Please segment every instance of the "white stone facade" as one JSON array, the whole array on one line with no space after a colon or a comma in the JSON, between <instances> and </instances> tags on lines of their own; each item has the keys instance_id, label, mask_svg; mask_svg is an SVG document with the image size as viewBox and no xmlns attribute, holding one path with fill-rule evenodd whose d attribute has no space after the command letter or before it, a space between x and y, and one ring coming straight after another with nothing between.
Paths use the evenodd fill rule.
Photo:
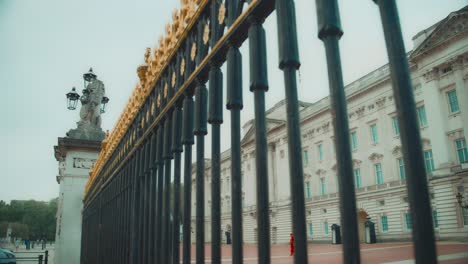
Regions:
<instances>
[{"instance_id":1,"label":"white stone facade","mask_svg":"<svg viewBox=\"0 0 468 264\"><path fill-rule=\"evenodd\" d=\"M82 214L85 186L89 176L89 170L97 159L100 148L100 142L63 138L59 138L59 144L55 148L55 156L59 163L59 174L56 181L60 184L60 190L58 202L56 234L55 245L55 253L54 262L59 263L80 264L82 219Z\"/></svg>"},{"instance_id":2,"label":"white stone facade","mask_svg":"<svg viewBox=\"0 0 468 264\"><path fill-rule=\"evenodd\" d=\"M448 17L414 37L414 49L409 55L411 73L423 144L434 218L430 219L436 226L436 236L441 239L448 238L468 238L468 210L460 208L456 198L458 191L468 198L468 159L467 155L468 125L468 8L451 13ZM355 184L359 184L356 190L360 235L362 241L365 218L369 216L376 225L377 241L410 239L411 230L405 178L398 124L396 120L396 108L389 73L389 66L385 65L346 86L350 130L352 137ZM329 97L313 103L300 103L306 206L307 230L310 240L331 240L331 224L340 224L334 137ZM271 203L271 243L288 243L291 230L291 206L285 102L281 101L267 112L268 141L269 195ZM243 216L244 242L256 243L256 208L255 141L253 120L244 124L244 136L242 140L242 178L244 211ZM222 153L221 179L222 234L231 224L231 185L230 152ZM206 241L211 239L210 230L211 186L210 163L208 159L205 174ZM195 175L193 172L192 191L192 216L195 221Z\"/></svg>"}]
</instances>

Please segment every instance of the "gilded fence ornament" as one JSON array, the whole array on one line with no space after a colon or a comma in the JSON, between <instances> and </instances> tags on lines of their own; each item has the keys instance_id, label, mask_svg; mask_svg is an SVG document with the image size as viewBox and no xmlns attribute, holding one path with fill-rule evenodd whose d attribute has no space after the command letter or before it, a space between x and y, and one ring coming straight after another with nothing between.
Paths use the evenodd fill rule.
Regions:
<instances>
[{"instance_id":1,"label":"gilded fence ornament","mask_svg":"<svg viewBox=\"0 0 468 264\"><path fill-rule=\"evenodd\" d=\"M194 61L196 56L197 49L196 44L194 41L192 44L191 52L190 56L192 61Z\"/></svg>"},{"instance_id":2,"label":"gilded fence ornament","mask_svg":"<svg viewBox=\"0 0 468 264\"><path fill-rule=\"evenodd\" d=\"M168 85L169 84L165 83L164 90L164 98L168 97L167 96L168 90Z\"/></svg>"},{"instance_id":3,"label":"gilded fence ornament","mask_svg":"<svg viewBox=\"0 0 468 264\"><path fill-rule=\"evenodd\" d=\"M210 29L209 24L206 24L204 30L203 41L205 45L207 44L209 39Z\"/></svg>"},{"instance_id":4,"label":"gilded fence ornament","mask_svg":"<svg viewBox=\"0 0 468 264\"><path fill-rule=\"evenodd\" d=\"M171 84L172 88L175 88L176 76L175 70L172 75Z\"/></svg>"},{"instance_id":5,"label":"gilded fence ornament","mask_svg":"<svg viewBox=\"0 0 468 264\"><path fill-rule=\"evenodd\" d=\"M180 75L183 76L185 71L185 59L183 58L181 62L180 69Z\"/></svg>"},{"instance_id":6,"label":"gilded fence ornament","mask_svg":"<svg viewBox=\"0 0 468 264\"><path fill-rule=\"evenodd\" d=\"M223 24L225 20L226 12L225 3L223 2L220 6L218 16L218 20L220 25L222 25Z\"/></svg>"}]
</instances>

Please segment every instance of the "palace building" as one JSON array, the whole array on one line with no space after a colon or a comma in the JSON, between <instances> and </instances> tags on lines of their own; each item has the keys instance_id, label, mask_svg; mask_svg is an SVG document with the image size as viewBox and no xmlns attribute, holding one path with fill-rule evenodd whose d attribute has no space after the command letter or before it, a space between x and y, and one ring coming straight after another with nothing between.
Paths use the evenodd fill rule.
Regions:
<instances>
[{"instance_id":1,"label":"palace building","mask_svg":"<svg viewBox=\"0 0 468 264\"><path fill-rule=\"evenodd\" d=\"M422 31L413 38L414 48L408 54L423 146L425 162L433 211L432 219L437 239L459 238L468 237L468 211L465 199L457 200L457 193L468 198L468 153L467 149L468 129L468 6L448 15L445 19ZM411 237L412 222L407 195L406 181L395 102L391 85L389 66L384 65L346 86L351 143L353 159L360 238L364 240L364 223L368 218L375 223L377 241L406 240ZM326 97L314 103L300 103L307 227L309 241L331 241L331 224L340 224L338 185L332 118L330 110L330 98ZM287 243L292 229L292 205L291 201L285 102L284 99L267 111L269 184L271 243ZM242 143L243 223L244 243L257 243L255 152L254 121L245 122ZM221 176L222 241L226 241L225 232L231 229L231 185L230 150L222 153ZM205 179L205 208L211 208L211 189L210 163L207 159ZM206 210L205 240L211 240L210 210ZM195 226L195 174L193 170L192 194L193 229Z\"/></svg>"}]
</instances>

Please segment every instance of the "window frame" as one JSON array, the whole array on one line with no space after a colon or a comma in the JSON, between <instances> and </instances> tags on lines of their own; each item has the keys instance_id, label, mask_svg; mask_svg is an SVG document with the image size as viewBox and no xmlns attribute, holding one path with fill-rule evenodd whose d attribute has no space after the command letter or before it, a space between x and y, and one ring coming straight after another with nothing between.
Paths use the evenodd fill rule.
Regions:
<instances>
[{"instance_id":1,"label":"window frame","mask_svg":"<svg viewBox=\"0 0 468 264\"><path fill-rule=\"evenodd\" d=\"M448 105L448 109L450 114L455 114L460 112L460 106L459 104L457 92L455 88L446 92ZM456 103L456 107L457 107L456 111L453 111L451 98L450 94L454 94L455 98L454 103Z\"/></svg>"},{"instance_id":2,"label":"window frame","mask_svg":"<svg viewBox=\"0 0 468 264\"><path fill-rule=\"evenodd\" d=\"M328 221L324 221L323 223L324 233L325 236L328 236L330 232L329 233Z\"/></svg>"},{"instance_id":3,"label":"window frame","mask_svg":"<svg viewBox=\"0 0 468 264\"><path fill-rule=\"evenodd\" d=\"M351 142L351 147L352 151L356 151L358 149L358 145L357 130L356 132L355 130L350 132Z\"/></svg>"},{"instance_id":4,"label":"window frame","mask_svg":"<svg viewBox=\"0 0 468 264\"><path fill-rule=\"evenodd\" d=\"M355 186L357 188L361 188L362 186L362 179L360 171L360 168L357 168L353 169L353 171Z\"/></svg>"},{"instance_id":5,"label":"window frame","mask_svg":"<svg viewBox=\"0 0 468 264\"><path fill-rule=\"evenodd\" d=\"M309 162L309 156L308 149L306 148L304 149L303 150L303 158L304 166L308 166Z\"/></svg>"},{"instance_id":6,"label":"window frame","mask_svg":"<svg viewBox=\"0 0 468 264\"><path fill-rule=\"evenodd\" d=\"M382 233L388 233L389 228L388 221L388 216L385 214L384 214L380 216L381 220L380 218L381 225L381 229ZM383 220L385 219L385 224ZM385 227L387 228L384 228Z\"/></svg>"},{"instance_id":7,"label":"window frame","mask_svg":"<svg viewBox=\"0 0 468 264\"><path fill-rule=\"evenodd\" d=\"M321 177L320 180L320 191L321 195L326 195L326 186L325 177Z\"/></svg>"},{"instance_id":8,"label":"window frame","mask_svg":"<svg viewBox=\"0 0 468 264\"><path fill-rule=\"evenodd\" d=\"M397 159L397 165L399 177L400 180L406 180L406 174L404 161L402 157L398 158Z\"/></svg>"},{"instance_id":9,"label":"window frame","mask_svg":"<svg viewBox=\"0 0 468 264\"><path fill-rule=\"evenodd\" d=\"M424 104L422 105L417 107L416 109L417 111L418 121L420 128L423 128L428 126L427 113L426 115L425 106ZM423 122L424 120L424 124Z\"/></svg>"},{"instance_id":10,"label":"window frame","mask_svg":"<svg viewBox=\"0 0 468 264\"><path fill-rule=\"evenodd\" d=\"M376 178L376 185L379 185L384 184L383 176L383 172L382 165L381 163L375 163L374 166L374 174ZM379 170L377 169L378 167L379 169ZM379 180L380 178L380 182Z\"/></svg>"},{"instance_id":11,"label":"window frame","mask_svg":"<svg viewBox=\"0 0 468 264\"><path fill-rule=\"evenodd\" d=\"M306 184L306 197L310 199L312 196L311 190L310 181L307 181Z\"/></svg>"},{"instance_id":12,"label":"window frame","mask_svg":"<svg viewBox=\"0 0 468 264\"><path fill-rule=\"evenodd\" d=\"M433 209L432 211L433 225L435 229L438 229L440 224L439 223L438 213L436 209Z\"/></svg>"},{"instance_id":13,"label":"window frame","mask_svg":"<svg viewBox=\"0 0 468 264\"><path fill-rule=\"evenodd\" d=\"M405 229L405 230L409 232L410 231L412 231L412 218L411 213L407 211L407 212L404 213Z\"/></svg>"},{"instance_id":14,"label":"window frame","mask_svg":"<svg viewBox=\"0 0 468 264\"><path fill-rule=\"evenodd\" d=\"M458 161L460 164L468 162L468 150L465 138L459 138L454 141L455 145L455 148L457 156ZM458 143L458 142L462 142L462 144L463 146L459 148ZM464 159L462 161L460 153L463 153L463 157ZM463 152L460 152L461 151Z\"/></svg>"},{"instance_id":15,"label":"window frame","mask_svg":"<svg viewBox=\"0 0 468 264\"><path fill-rule=\"evenodd\" d=\"M426 172L428 173L432 173L435 169L435 165L433 156L432 149L427 149L429 150L424 150L423 153L425 164ZM430 162L430 170L428 170L428 162ZM427 157L426 153L430 153L430 158Z\"/></svg>"},{"instance_id":16,"label":"window frame","mask_svg":"<svg viewBox=\"0 0 468 264\"><path fill-rule=\"evenodd\" d=\"M374 144L374 145L379 143L379 139L377 123L373 123L369 125L371 137L371 143Z\"/></svg>"},{"instance_id":17,"label":"window frame","mask_svg":"<svg viewBox=\"0 0 468 264\"><path fill-rule=\"evenodd\" d=\"M317 151L318 161L321 161L319 162L323 161L323 143L318 143L317 146Z\"/></svg>"},{"instance_id":18,"label":"window frame","mask_svg":"<svg viewBox=\"0 0 468 264\"><path fill-rule=\"evenodd\" d=\"M398 117L397 115L393 116L392 117L392 123L393 133L395 137L400 136L399 122Z\"/></svg>"}]
</instances>

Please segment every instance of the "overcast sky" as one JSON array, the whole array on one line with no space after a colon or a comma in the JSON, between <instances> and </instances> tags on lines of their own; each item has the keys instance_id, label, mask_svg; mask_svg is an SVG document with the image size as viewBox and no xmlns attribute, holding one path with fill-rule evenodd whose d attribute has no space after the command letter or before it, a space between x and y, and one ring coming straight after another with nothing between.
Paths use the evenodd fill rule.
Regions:
<instances>
[{"instance_id":1,"label":"overcast sky","mask_svg":"<svg viewBox=\"0 0 468 264\"><path fill-rule=\"evenodd\" d=\"M103 115L103 128L111 130L137 81L136 67L143 62L145 47L153 47L164 29L164 24L170 21L172 10L180 5L178 0L98 1L87 0L75 1L53 0L0 0L0 55L1 119L0 142L2 148L0 159L0 200L23 199L47 200L58 196L58 185L55 178L58 173L58 164L54 157L53 147L57 142L57 137L64 137L68 130L76 127L79 112L66 110L65 94L75 85L80 92L83 86L82 74L91 66L105 85L107 94L110 99L107 113ZM343 28L345 32L341 42L341 50L345 83L349 83L388 62L378 10L372 0L339 0ZM301 101L314 102L328 95L327 76L323 45L316 37L315 0L296 0L299 46L302 65L300 72L299 97ZM407 51L412 49L412 37L418 32L432 25L446 16L468 4L468 0L398 0L400 15ZM278 56L276 26L276 15L272 14L266 21L268 48L270 90L267 95L267 108L284 98L283 78L278 68ZM246 42L242 48L244 64L244 110L242 116L242 124L253 117L253 97L248 88L248 46ZM229 137L224 137L222 144L224 150L229 148ZM229 132L229 122L224 122L223 135Z\"/></svg>"}]
</instances>

